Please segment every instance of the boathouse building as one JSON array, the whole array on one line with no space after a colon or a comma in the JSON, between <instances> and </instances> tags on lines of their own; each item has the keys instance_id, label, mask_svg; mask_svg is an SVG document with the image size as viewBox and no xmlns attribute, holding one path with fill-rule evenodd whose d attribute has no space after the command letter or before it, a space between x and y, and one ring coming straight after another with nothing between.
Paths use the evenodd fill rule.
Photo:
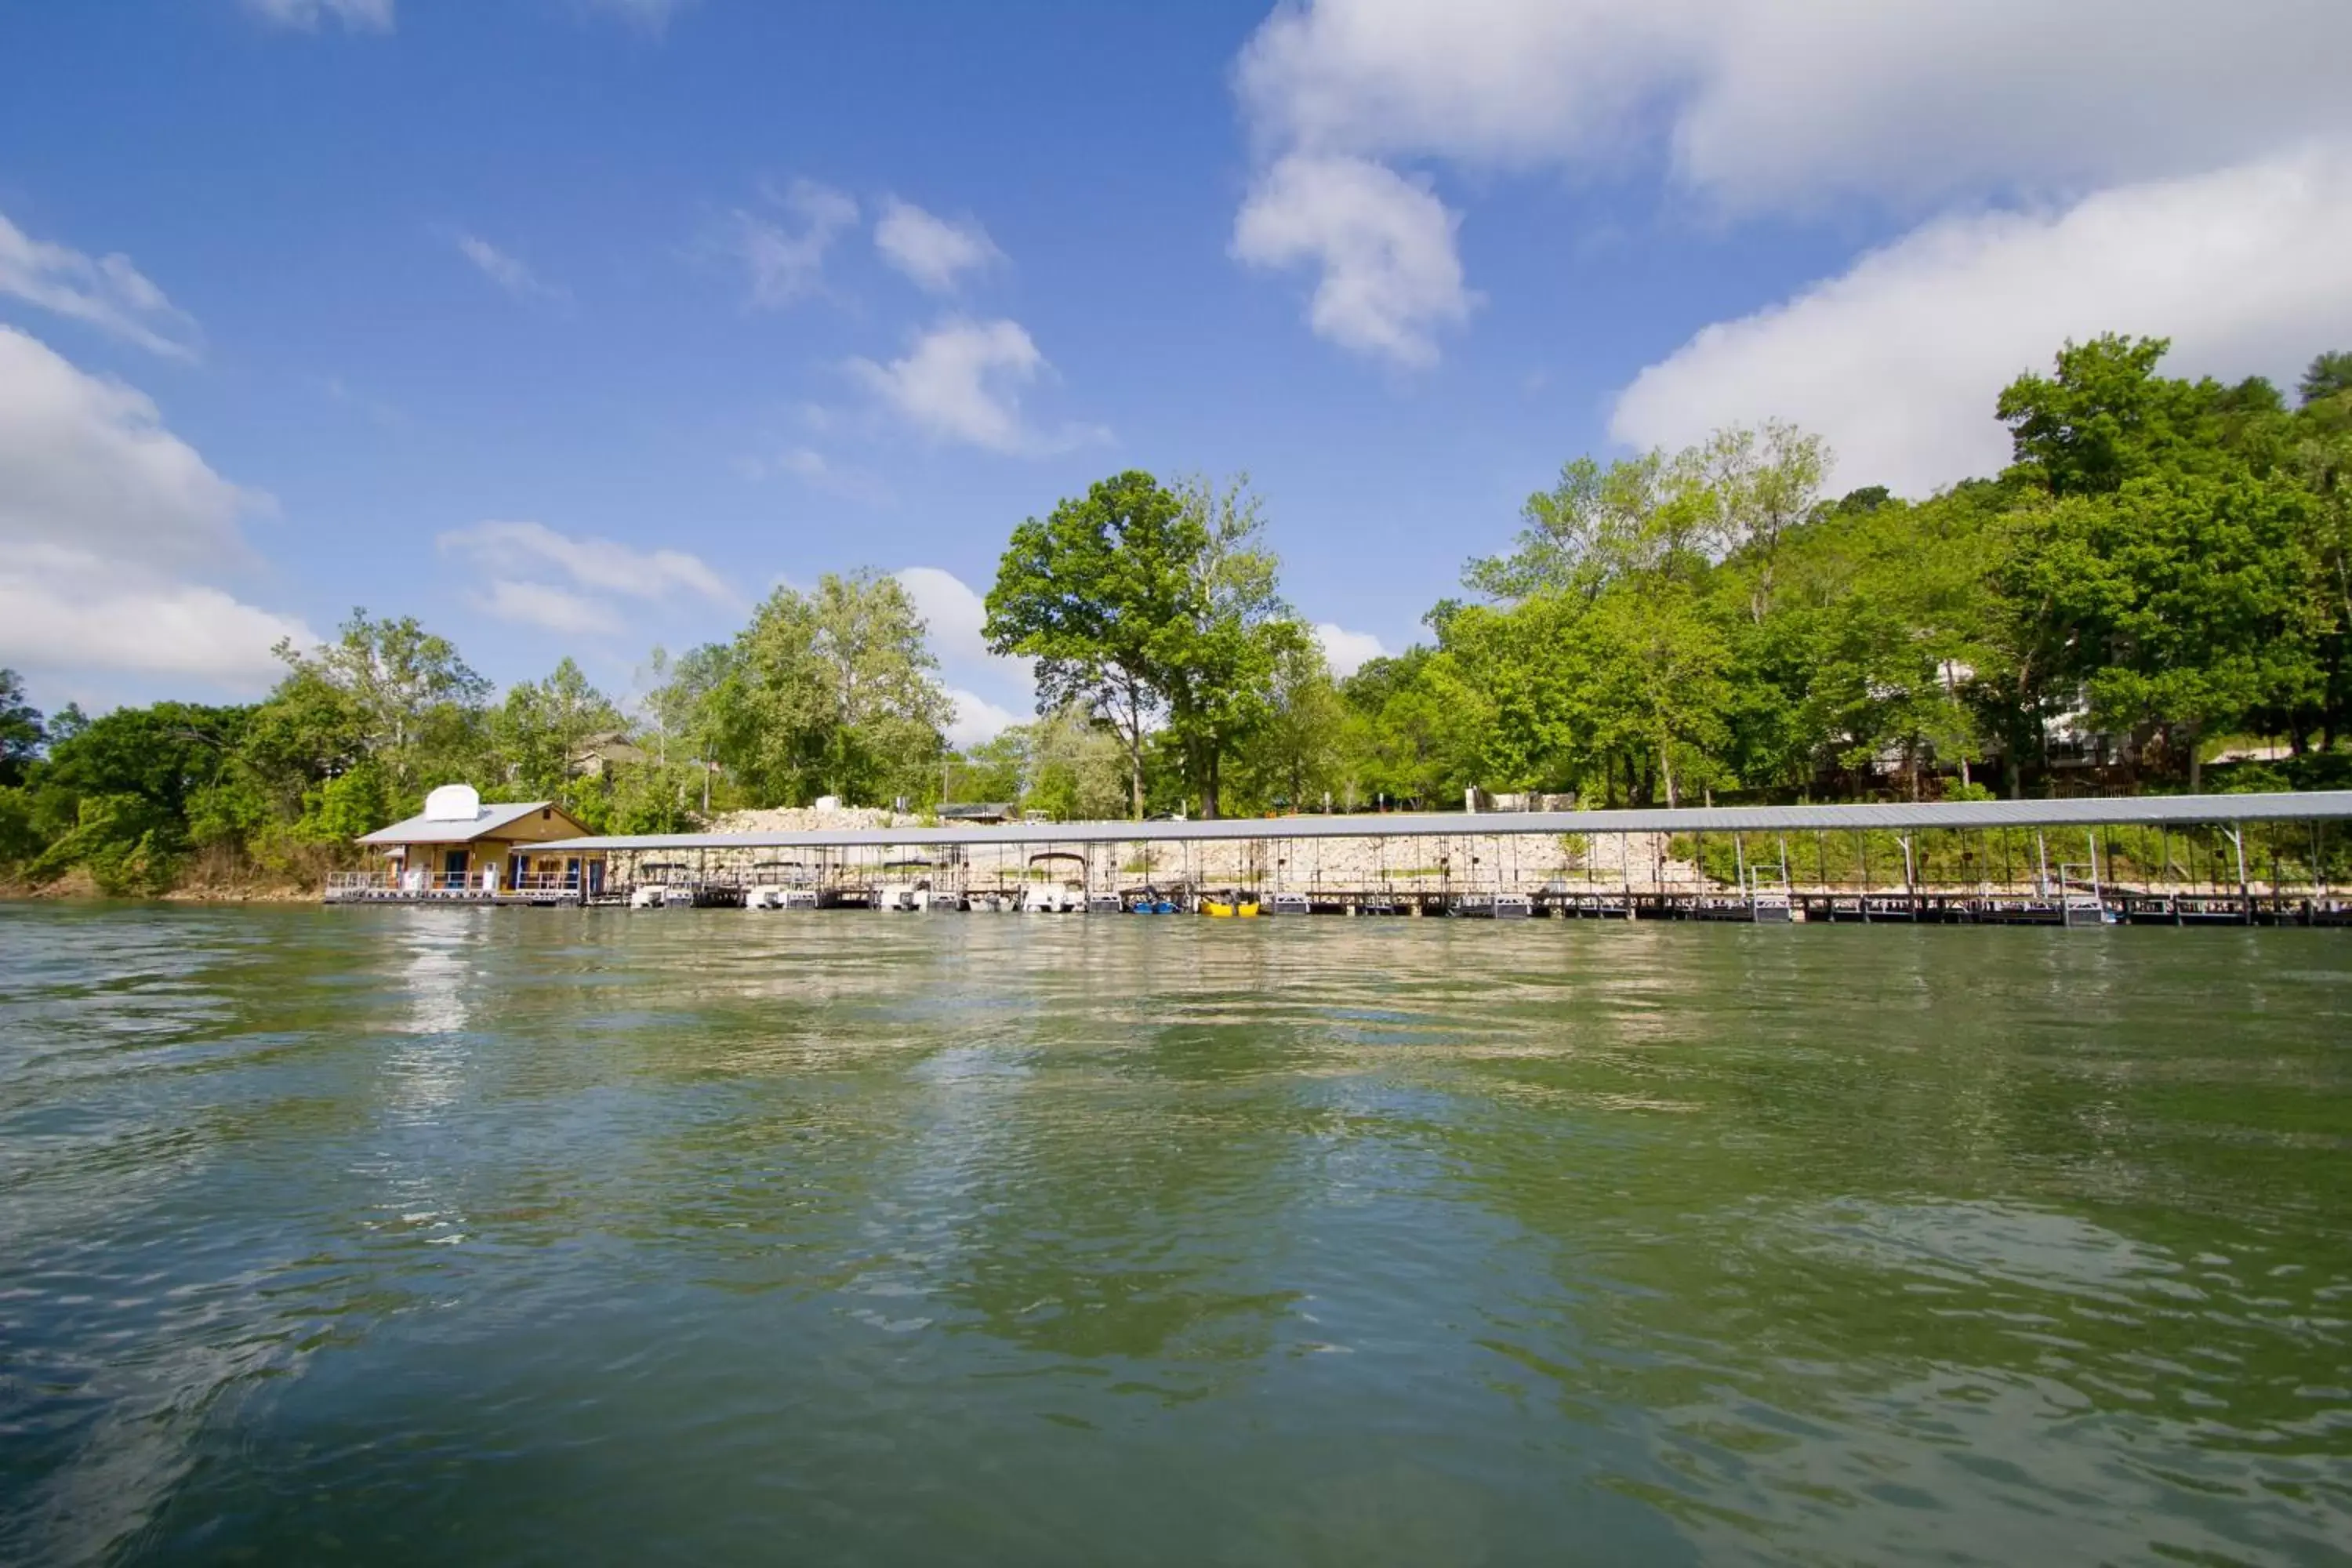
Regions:
<instances>
[{"instance_id":1,"label":"boathouse building","mask_svg":"<svg viewBox=\"0 0 2352 1568\"><path fill-rule=\"evenodd\" d=\"M389 864L379 886L390 892L529 895L537 892L568 892L590 897L601 889L604 856L560 842L585 837L589 829L562 807L546 801L483 804L473 788L459 784L433 790L418 816L362 837L357 842L383 852Z\"/></svg>"}]
</instances>

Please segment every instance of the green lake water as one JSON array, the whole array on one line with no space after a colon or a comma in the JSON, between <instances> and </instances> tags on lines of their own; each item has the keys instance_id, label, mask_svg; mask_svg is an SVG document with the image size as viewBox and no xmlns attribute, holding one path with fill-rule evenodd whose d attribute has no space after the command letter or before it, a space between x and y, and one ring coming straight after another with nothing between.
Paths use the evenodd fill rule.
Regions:
<instances>
[{"instance_id":1,"label":"green lake water","mask_svg":"<svg viewBox=\"0 0 2352 1568\"><path fill-rule=\"evenodd\" d=\"M2352 933L2007 930L436 910L231 910L0 906L0 1562L1235 1564L2345 1563L2352 1544Z\"/></svg>"}]
</instances>

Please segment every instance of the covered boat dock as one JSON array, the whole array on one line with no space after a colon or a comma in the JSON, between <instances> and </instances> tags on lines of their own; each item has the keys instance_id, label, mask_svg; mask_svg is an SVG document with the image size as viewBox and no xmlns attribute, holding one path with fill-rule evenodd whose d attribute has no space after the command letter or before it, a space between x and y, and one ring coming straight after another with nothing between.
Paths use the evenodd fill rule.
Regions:
<instances>
[{"instance_id":1,"label":"covered boat dock","mask_svg":"<svg viewBox=\"0 0 2352 1568\"><path fill-rule=\"evenodd\" d=\"M642 888L662 889L649 903L774 907L878 907L884 888L920 881L925 910L1036 907L1022 896L1043 875L1069 885L1072 909L1196 908L1211 891L1270 912L1979 923L2343 924L2352 921L2344 889L2352 791L2043 800L1283 816L1200 821L1102 821L572 837L536 847L607 866L602 887L581 902L625 901ZM790 902L756 896L779 866L791 868Z\"/></svg>"}]
</instances>

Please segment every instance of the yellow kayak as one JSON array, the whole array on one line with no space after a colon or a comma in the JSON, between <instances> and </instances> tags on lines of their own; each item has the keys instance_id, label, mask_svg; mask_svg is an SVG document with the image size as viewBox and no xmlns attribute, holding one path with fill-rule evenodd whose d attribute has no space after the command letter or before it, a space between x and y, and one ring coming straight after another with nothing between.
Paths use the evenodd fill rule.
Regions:
<instances>
[{"instance_id":1,"label":"yellow kayak","mask_svg":"<svg viewBox=\"0 0 2352 1568\"><path fill-rule=\"evenodd\" d=\"M1260 912L1260 905L1256 902L1231 903L1204 899L1202 909L1206 915L1218 918L1256 918Z\"/></svg>"}]
</instances>

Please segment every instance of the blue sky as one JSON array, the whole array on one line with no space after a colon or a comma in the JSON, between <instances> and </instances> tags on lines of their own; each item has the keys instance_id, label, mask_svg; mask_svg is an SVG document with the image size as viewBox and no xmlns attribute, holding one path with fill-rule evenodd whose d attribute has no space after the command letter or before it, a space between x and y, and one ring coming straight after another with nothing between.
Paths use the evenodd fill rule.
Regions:
<instances>
[{"instance_id":1,"label":"blue sky","mask_svg":"<svg viewBox=\"0 0 2352 1568\"><path fill-rule=\"evenodd\" d=\"M2173 334L2178 369L2290 377L2314 351L2352 344L2352 110L2332 71L2352 44L2352 6L2103 0L1853 8L1802 1L1318 0L1310 5L778 5L739 0L114 0L0 11L0 653L45 704L254 695L270 679L269 642L326 634L352 605L424 618L500 681L541 675L565 651L621 693L650 648L728 636L771 585L862 565L910 574L972 739L1029 706L1022 670L978 650L975 609L1011 526L1119 468L1254 477L1295 602L1342 663L1404 645L1466 558L1507 540L1521 500L1576 454L1695 440L1719 424L1781 416L1823 431L1841 457L1835 481L1923 491L2001 460L1992 394L2065 338L2114 329Z\"/></svg>"}]
</instances>

